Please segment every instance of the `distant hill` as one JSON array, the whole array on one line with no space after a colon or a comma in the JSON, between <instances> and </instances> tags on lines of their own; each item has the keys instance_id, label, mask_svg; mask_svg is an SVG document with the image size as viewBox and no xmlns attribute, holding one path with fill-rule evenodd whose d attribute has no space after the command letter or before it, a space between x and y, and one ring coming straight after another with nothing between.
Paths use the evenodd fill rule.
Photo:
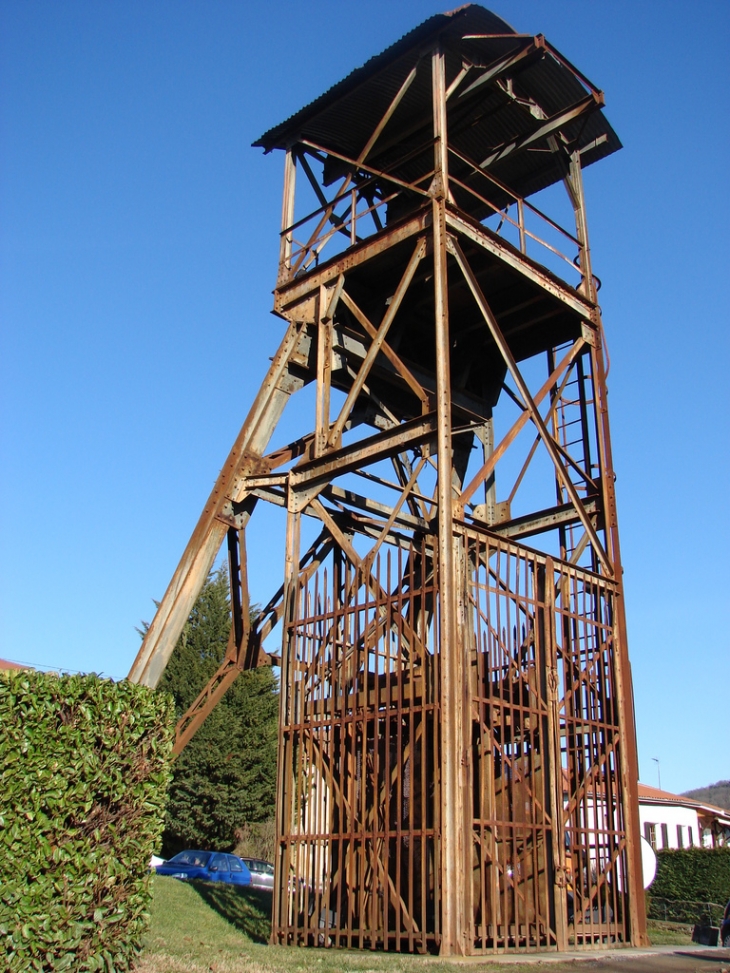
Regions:
<instances>
[{"instance_id":1,"label":"distant hill","mask_svg":"<svg viewBox=\"0 0 730 973\"><path fill-rule=\"evenodd\" d=\"M725 809L730 810L730 780L723 780L710 785L685 792L683 795L699 801L703 801Z\"/></svg>"}]
</instances>

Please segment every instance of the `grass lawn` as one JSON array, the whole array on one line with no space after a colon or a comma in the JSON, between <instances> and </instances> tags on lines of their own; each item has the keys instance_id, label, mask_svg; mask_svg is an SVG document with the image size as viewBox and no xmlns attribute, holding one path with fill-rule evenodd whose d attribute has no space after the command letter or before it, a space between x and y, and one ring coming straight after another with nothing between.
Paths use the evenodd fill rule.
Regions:
<instances>
[{"instance_id":1,"label":"grass lawn","mask_svg":"<svg viewBox=\"0 0 730 973\"><path fill-rule=\"evenodd\" d=\"M155 876L151 926L146 939L146 946L137 968L139 973L288 973L417 973L454 973L498 971L502 973L535 973L539 968L554 973L576 969L574 964L541 966L533 964L501 965L485 960L471 959L464 963L451 963L432 957L352 951L268 946L271 897L269 893L221 885L189 884L167 877ZM685 926L678 931L672 924L651 923L650 935L653 943L684 944L691 940Z\"/></svg>"},{"instance_id":2,"label":"grass lawn","mask_svg":"<svg viewBox=\"0 0 730 973\"><path fill-rule=\"evenodd\" d=\"M679 923L675 923L651 920L647 920L647 931L652 945L689 945L692 941L692 926Z\"/></svg>"},{"instance_id":3,"label":"grass lawn","mask_svg":"<svg viewBox=\"0 0 730 973\"><path fill-rule=\"evenodd\" d=\"M212 969L218 973L230 973L266 969L254 959L256 950L263 950L269 927L270 896L250 890L240 891L232 887L184 883L168 877L154 876L152 918L143 954L138 966L140 973L209 973Z\"/></svg>"}]
</instances>

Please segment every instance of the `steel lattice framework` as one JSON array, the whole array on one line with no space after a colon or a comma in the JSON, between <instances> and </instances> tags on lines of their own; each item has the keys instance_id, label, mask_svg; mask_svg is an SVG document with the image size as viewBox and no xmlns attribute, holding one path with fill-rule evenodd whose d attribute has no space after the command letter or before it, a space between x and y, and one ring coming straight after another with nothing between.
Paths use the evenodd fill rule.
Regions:
<instances>
[{"instance_id":1,"label":"steel lattice framework","mask_svg":"<svg viewBox=\"0 0 730 973\"><path fill-rule=\"evenodd\" d=\"M492 13L473 5L429 20L256 143L286 154L276 313L287 323L283 340L141 647L129 678L155 686L220 548L227 542L231 582L232 627L225 661L176 728L178 753L242 670L267 663L281 666L276 873L271 942L465 954L644 942L636 751L606 395L604 339L588 240L582 169L621 147L602 111L603 95L541 36L519 35ZM260 501L282 508L287 522L282 587L254 618L249 611L246 528ZM527 198L562 185L575 225L568 231ZM289 444L270 445L292 399L303 433ZM275 627L282 631L280 652L263 648Z\"/></svg>"}]
</instances>

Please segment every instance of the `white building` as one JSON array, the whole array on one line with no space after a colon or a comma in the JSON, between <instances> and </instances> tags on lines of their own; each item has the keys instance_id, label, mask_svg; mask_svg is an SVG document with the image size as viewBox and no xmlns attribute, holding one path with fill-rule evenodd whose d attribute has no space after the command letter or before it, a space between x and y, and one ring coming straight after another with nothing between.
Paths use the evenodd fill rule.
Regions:
<instances>
[{"instance_id":1,"label":"white building","mask_svg":"<svg viewBox=\"0 0 730 973\"><path fill-rule=\"evenodd\" d=\"M730 812L718 807L678 795L673 794L639 783L638 788L640 822L643 836L655 850L685 848L698 846L711 847L730 845Z\"/></svg>"}]
</instances>

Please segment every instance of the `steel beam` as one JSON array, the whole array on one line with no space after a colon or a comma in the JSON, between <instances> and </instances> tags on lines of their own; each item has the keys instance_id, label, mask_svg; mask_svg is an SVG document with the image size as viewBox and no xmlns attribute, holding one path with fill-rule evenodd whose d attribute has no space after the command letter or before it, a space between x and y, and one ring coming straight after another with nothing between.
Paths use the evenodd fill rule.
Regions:
<instances>
[{"instance_id":1,"label":"steel beam","mask_svg":"<svg viewBox=\"0 0 730 973\"><path fill-rule=\"evenodd\" d=\"M463 214L449 210L446 218L449 229L470 240L501 260L505 264L526 277L578 315L591 327L593 320L593 305L565 282L499 237L487 227L479 225Z\"/></svg>"},{"instance_id":2,"label":"steel beam","mask_svg":"<svg viewBox=\"0 0 730 973\"><path fill-rule=\"evenodd\" d=\"M405 449L423 444L433 438L437 428L437 418L435 413L430 413L424 416L398 425L384 432L359 441L352 445L330 450L323 456L297 465L289 475L289 487L294 490L321 482L393 456Z\"/></svg>"},{"instance_id":3,"label":"steel beam","mask_svg":"<svg viewBox=\"0 0 730 973\"><path fill-rule=\"evenodd\" d=\"M145 637L128 677L131 681L152 687L156 685L172 653L197 596L209 573L227 530L227 524L217 518L229 498L239 502L242 498L241 487L247 473L263 453L292 390L292 383L285 381L290 360L296 353L302 334L298 326L290 325L238 437L217 479L206 505Z\"/></svg>"},{"instance_id":4,"label":"steel beam","mask_svg":"<svg viewBox=\"0 0 730 973\"><path fill-rule=\"evenodd\" d=\"M604 568L609 575L613 574L613 568L606 554L596 531L585 512L582 502L562 463L561 456L523 379L507 343L470 267L457 242L452 240L452 250L501 354L505 361L533 422L536 427L578 515Z\"/></svg>"},{"instance_id":5,"label":"steel beam","mask_svg":"<svg viewBox=\"0 0 730 973\"><path fill-rule=\"evenodd\" d=\"M540 511L494 525L490 525L489 529L500 536L517 539L533 536L552 530L559 525L581 523L573 504L565 504L560 506ZM593 500L583 503L584 509L589 516L594 516L598 509L597 501Z\"/></svg>"}]
</instances>

